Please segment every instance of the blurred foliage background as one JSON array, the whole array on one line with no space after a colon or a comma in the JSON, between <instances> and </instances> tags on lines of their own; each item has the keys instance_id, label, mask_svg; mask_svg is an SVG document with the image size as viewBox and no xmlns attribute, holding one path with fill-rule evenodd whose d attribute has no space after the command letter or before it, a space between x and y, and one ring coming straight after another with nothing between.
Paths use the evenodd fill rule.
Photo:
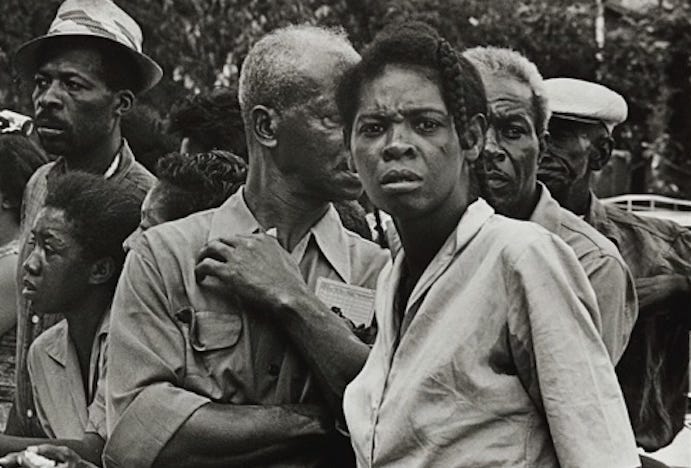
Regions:
<instances>
[{"instance_id":1,"label":"blurred foliage background","mask_svg":"<svg viewBox=\"0 0 691 468\"><path fill-rule=\"evenodd\" d=\"M388 22L408 18L422 19L434 25L450 40L461 47L487 44L511 47L524 53L537 64L545 77L568 76L599 81L624 95L630 106L629 120L616 131L617 145L625 154L626 181L618 181L619 191L651 191L691 199L691 0L379 0L116 0L143 26L145 51L164 67L164 81L140 99L141 112L134 127L144 133L160 130L170 105L181 96L236 82L242 61L251 44L271 29L291 23L304 22L345 28L356 47L361 48ZM0 17L5 19L0 27L0 106L30 113L29 92L11 73L11 53L19 44L46 31L60 0L1 0ZM598 47L595 30L597 17L604 19L604 46Z\"/></svg>"}]
</instances>

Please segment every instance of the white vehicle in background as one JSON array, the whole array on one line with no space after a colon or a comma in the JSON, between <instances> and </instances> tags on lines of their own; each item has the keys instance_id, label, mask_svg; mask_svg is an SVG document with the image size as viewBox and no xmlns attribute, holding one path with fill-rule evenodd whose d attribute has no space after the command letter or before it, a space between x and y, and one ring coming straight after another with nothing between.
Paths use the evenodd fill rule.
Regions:
<instances>
[{"instance_id":1,"label":"white vehicle in background","mask_svg":"<svg viewBox=\"0 0 691 468\"><path fill-rule=\"evenodd\" d=\"M602 200L605 204L614 204L627 211L632 212L640 216L671 220L687 228L691 228L691 201L650 194L627 194L606 198Z\"/></svg>"}]
</instances>

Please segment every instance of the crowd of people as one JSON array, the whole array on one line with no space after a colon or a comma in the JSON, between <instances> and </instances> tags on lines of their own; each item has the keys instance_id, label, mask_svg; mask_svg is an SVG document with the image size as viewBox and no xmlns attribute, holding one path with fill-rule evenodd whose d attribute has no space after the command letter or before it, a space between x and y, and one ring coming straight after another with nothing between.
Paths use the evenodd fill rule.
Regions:
<instances>
[{"instance_id":1,"label":"crowd of people","mask_svg":"<svg viewBox=\"0 0 691 468\"><path fill-rule=\"evenodd\" d=\"M664 467L641 453L667 446L682 428L687 408L691 280L691 232L672 222L643 218L602 203L591 190L592 174L606 166L614 146L612 130L628 117L625 98L601 84L564 77L544 79L535 64L517 51L489 46L458 50L429 25L413 22L389 25L358 53L342 31L298 24L271 31L252 46L242 66L238 87L185 98L171 109L169 132L180 138L179 148L159 157L150 173L130 146L122 123L140 95L157 84L164 72L142 49L142 34L137 22L110 0L64 0L47 33L22 45L13 56L18 75L32 84L36 143L15 113L0 113L0 256L0 331L10 338L16 327L16 380L7 427L0 437L0 467L110 468L267 466Z\"/></svg>"}]
</instances>

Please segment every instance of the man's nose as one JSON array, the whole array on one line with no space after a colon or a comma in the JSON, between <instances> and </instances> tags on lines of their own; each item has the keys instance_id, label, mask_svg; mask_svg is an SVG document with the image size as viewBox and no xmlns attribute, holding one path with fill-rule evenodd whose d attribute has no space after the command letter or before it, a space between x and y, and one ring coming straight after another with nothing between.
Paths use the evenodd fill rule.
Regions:
<instances>
[{"instance_id":1,"label":"man's nose","mask_svg":"<svg viewBox=\"0 0 691 468\"><path fill-rule=\"evenodd\" d=\"M60 107L62 104L61 91L59 87L59 83L55 79L44 89L38 92L38 95L36 101L36 106L40 108L55 107Z\"/></svg>"},{"instance_id":2,"label":"man's nose","mask_svg":"<svg viewBox=\"0 0 691 468\"><path fill-rule=\"evenodd\" d=\"M486 163L500 163L504 161L507 156L506 152L498 142L497 133L494 128L491 127L487 130L485 146L483 152L483 161Z\"/></svg>"},{"instance_id":3,"label":"man's nose","mask_svg":"<svg viewBox=\"0 0 691 468\"><path fill-rule=\"evenodd\" d=\"M399 159L413 156L415 151L415 146L410 143L408 133L402 125L396 125L391 128L387 143L383 151L383 157L385 161Z\"/></svg>"},{"instance_id":4,"label":"man's nose","mask_svg":"<svg viewBox=\"0 0 691 468\"><path fill-rule=\"evenodd\" d=\"M30 253L23 263L22 266L24 271L29 274L33 276L37 276L40 272L40 259L35 249L30 252Z\"/></svg>"}]
</instances>

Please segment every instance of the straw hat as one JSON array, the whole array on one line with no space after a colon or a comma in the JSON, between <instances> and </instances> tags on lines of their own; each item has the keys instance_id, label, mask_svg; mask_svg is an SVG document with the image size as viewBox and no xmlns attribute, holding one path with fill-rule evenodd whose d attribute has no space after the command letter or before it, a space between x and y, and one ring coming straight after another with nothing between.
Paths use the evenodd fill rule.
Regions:
<instances>
[{"instance_id":1,"label":"straw hat","mask_svg":"<svg viewBox=\"0 0 691 468\"><path fill-rule=\"evenodd\" d=\"M25 43L19 47L14 56L14 65L18 72L25 77L32 76L36 69L39 51L45 43L58 37L92 37L108 41L126 51L139 68L139 74L141 78L138 88L132 91L142 92L152 88L161 78L163 73L161 67L152 59L143 53L142 48L143 39L141 29L134 19L110 0L66 0L60 6L55 17L46 34Z\"/></svg>"}]
</instances>

